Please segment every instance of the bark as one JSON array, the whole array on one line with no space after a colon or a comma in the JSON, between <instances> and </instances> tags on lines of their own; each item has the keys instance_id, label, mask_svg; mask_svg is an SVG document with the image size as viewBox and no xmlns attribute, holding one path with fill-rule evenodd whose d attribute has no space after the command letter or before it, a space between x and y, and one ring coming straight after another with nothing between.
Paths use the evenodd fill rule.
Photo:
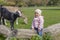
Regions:
<instances>
[{"instance_id":1,"label":"bark","mask_svg":"<svg viewBox=\"0 0 60 40\"><path fill-rule=\"evenodd\" d=\"M14 36L17 38L30 38L35 35L38 35L35 33L37 32L30 29L17 29L17 34ZM0 34L3 34L5 37L12 36L12 32L7 26L1 25L0 26Z\"/></svg>"},{"instance_id":2,"label":"bark","mask_svg":"<svg viewBox=\"0 0 60 40\"><path fill-rule=\"evenodd\" d=\"M51 33L50 34L53 38L53 40L60 40L60 23L58 23L53 25L46 27L48 28L44 28L43 32L45 32L43 34L47 33Z\"/></svg>"}]
</instances>

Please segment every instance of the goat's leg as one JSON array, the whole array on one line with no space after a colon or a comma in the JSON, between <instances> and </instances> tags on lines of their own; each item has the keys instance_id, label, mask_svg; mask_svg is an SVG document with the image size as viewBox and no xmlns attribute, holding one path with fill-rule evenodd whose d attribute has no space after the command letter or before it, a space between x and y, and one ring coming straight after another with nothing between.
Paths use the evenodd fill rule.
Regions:
<instances>
[{"instance_id":1,"label":"goat's leg","mask_svg":"<svg viewBox=\"0 0 60 40\"><path fill-rule=\"evenodd\" d=\"M1 24L1 12L0 14L0 26Z\"/></svg>"},{"instance_id":2,"label":"goat's leg","mask_svg":"<svg viewBox=\"0 0 60 40\"><path fill-rule=\"evenodd\" d=\"M10 26L11 30L14 30L14 21L10 21L11 28Z\"/></svg>"},{"instance_id":3,"label":"goat's leg","mask_svg":"<svg viewBox=\"0 0 60 40\"><path fill-rule=\"evenodd\" d=\"M16 20L16 24L18 25L18 17Z\"/></svg>"},{"instance_id":4,"label":"goat's leg","mask_svg":"<svg viewBox=\"0 0 60 40\"><path fill-rule=\"evenodd\" d=\"M14 37L17 33L17 31L18 30L14 29L14 21L12 21L10 22L12 34Z\"/></svg>"},{"instance_id":5,"label":"goat's leg","mask_svg":"<svg viewBox=\"0 0 60 40\"><path fill-rule=\"evenodd\" d=\"M3 17L2 20L2 24L5 25L5 22Z\"/></svg>"},{"instance_id":6,"label":"goat's leg","mask_svg":"<svg viewBox=\"0 0 60 40\"><path fill-rule=\"evenodd\" d=\"M0 18L0 26L1 24L1 16Z\"/></svg>"},{"instance_id":7,"label":"goat's leg","mask_svg":"<svg viewBox=\"0 0 60 40\"><path fill-rule=\"evenodd\" d=\"M7 25L7 23L6 19L4 20L6 25Z\"/></svg>"}]
</instances>

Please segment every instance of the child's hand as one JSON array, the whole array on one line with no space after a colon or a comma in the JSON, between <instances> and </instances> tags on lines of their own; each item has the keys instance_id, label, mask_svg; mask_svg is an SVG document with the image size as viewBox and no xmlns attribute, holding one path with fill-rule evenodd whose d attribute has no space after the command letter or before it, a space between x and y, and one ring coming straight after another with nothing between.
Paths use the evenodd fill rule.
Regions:
<instances>
[{"instance_id":1,"label":"child's hand","mask_svg":"<svg viewBox=\"0 0 60 40\"><path fill-rule=\"evenodd\" d=\"M40 29L38 27L38 32L40 32Z\"/></svg>"}]
</instances>

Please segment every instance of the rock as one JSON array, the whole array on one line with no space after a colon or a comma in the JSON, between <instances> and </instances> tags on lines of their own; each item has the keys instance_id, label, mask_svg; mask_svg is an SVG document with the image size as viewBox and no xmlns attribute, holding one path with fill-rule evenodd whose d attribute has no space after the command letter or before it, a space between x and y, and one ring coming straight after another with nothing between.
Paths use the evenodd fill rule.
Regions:
<instances>
[{"instance_id":1,"label":"rock","mask_svg":"<svg viewBox=\"0 0 60 40\"><path fill-rule=\"evenodd\" d=\"M56 24L49 26L46 28L44 28L43 33L48 33L49 32L53 38L55 40L60 40L60 23Z\"/></svg>"}]
</instances>

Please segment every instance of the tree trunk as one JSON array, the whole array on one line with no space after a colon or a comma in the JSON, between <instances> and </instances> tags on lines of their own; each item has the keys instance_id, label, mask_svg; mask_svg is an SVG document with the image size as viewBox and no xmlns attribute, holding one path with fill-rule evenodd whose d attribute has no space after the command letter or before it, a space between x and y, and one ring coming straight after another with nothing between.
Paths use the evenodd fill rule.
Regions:
<instances>
[{"instance_id":1,"label":"tree trunk","mask_svg":"<svg viewBox=\"0 0 60 40\"><path fill-rule=\"evenodd\" d=\"M33 36L38 34L35 33L37 32L30 29L17 29L18 32L17 33L15 36L17 38L31 38ZM7 37L13 35L11 34L12 32L10 29L3 25L0 25L0 33L5 35Z\"/></svg>"},{"instance_id":2,"label":"tree trunk","mask_svg":"<svg viewBox=\"0 0 60 40\"><path fill-rule=\"evenodd\" d=\"M43 31L45 35L45 33L50 33L50 34L53 38L53 40L60 40L60 23L56 24L55 24L51 26L48 26L46 29L45 27Z\"/></svg>"}]
</instances>

